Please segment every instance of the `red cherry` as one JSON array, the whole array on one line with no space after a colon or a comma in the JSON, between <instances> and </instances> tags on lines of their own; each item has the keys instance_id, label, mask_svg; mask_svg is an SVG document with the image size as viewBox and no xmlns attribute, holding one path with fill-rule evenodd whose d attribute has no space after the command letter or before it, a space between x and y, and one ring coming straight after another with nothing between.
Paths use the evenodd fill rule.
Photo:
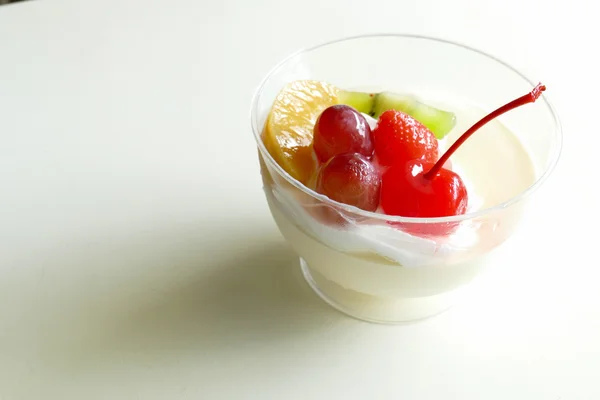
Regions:
<instances>
[{"instance_id":1,"label":"red cherry","mask_svg":"<svg viewBox=\"0 0 600 400\"><path fill-rule=\"evenodd\" d=\"M313 147L318 159L322 162L327 162L330 158L340 154L349 153L358 153L368 157L372 156L373 150L372 135L370 127L363 115L353 108L346 105L334 105L324 110L319 116L314 127Z\"/></svg>"},{"instance_id":2,"label":"red cherry","mask_svg":"<svg viewBox=\"0 0 600 400\"><path fill-rule=\"evenodd\" d=\"M467 191L461 178L455 173L442 167L448 162L451 155L477 130L493 119L513 109L526 104L535 102L546 88L539 83L532 91L508 103L492 112L477 122L462 135L444 154L432 167L430 163L419 160L414 160L407 163L401 160L388 169L382 177L381 200L381 206L386 214L422 218L451 216L465 214L468 202ZM426 224L401 224L411 226L411 232L416 225L418 231L437 234L450 232L441 230L439 226L434 225L428 230Z\"/></svg>"},{"instance_id":3,"label":"red cherry","mask_svg":"<svg viewBox=\"0 0 600 400\"><path fill-rule=\"evenodd\" d=\"M442 168L432 179L424 178L424 173L434 166L430 163L424 163L418 159L407 163L398 163L389 168L383 175L381 193L381 207L386 214L410 217L424 218L441 217L464 214L467 209L468 197L466 188L461 178L455 172Z\"/></svg>"},{"instance_id":4,"label":"red cherry","mask_svg":"<svg viewBox=\"0 0 600 400\"><path fill-rule=\"evenodd\" d=\"M435 163L438 158L438 142L433 133L425 126L409 115L396 110L388 110L381 115L377 125L373 132L373 137L376 157L380 165L387 166L398 163L406 162L417 159L423 160L425 162Z\"/></svg>"}]
</instances>

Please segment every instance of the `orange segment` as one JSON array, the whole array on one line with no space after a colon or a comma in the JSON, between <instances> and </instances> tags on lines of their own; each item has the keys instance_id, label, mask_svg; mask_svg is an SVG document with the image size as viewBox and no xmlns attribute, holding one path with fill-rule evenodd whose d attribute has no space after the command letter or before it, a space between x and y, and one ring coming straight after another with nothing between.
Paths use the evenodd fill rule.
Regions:
<instances>
[{"instance_id":1,"label":"orange segment","mask_svg":"<svg viewBox=\"0 0 600 400\"><path fill-rule=\"evenodd\" d=\"M317 165L312 148L313 128L318 117L323 110L330 106L338 103L338 95L340 90L334 86L324 82L304 80L292 82L286 85L276 97L263 132L263 140L267 149L278 164L294 178L306 185L311 179L316 169Z\"/></svg>"}]
</instances>

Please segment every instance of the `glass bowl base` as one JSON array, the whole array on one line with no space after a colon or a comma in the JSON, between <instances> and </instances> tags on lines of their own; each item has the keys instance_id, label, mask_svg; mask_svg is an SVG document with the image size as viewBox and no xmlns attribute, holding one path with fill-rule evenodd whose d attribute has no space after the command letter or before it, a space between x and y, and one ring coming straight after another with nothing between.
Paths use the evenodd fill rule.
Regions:
<instances>
[{"instance_id":1,"label":"glass bowl base","mask_svg":"<svg viewBox=\"0 0 600 400\"><path fill-rule=\"evenodd\" d=\"M464 292L465 287L448 292L426 297L410 298L390 298L374 296L345 288L326 278L316 270L310 268L304 259L300 258L300 265L303 276L309 285L318 296L332 307L345 314L356 319L378 324L399 324L423 319L437 315L447 310L455 304Z\"/></svg>"}]
</instances>

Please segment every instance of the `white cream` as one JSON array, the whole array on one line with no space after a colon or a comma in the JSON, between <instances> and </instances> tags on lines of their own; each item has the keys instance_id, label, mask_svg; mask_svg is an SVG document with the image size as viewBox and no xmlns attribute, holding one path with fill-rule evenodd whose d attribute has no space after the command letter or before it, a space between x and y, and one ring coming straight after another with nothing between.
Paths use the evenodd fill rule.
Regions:
<instances>
[{"instance_id":1,"label":"white cream","mask_svg":"<svg viewBox=\"0 0 600 400\"><path fill-rule=\"evenodd\" d=\"M266 194L269 200L278 205L279 211L303 231L332 249L346 253L361 253L376 254L401 265L407 267L419 267L438 264L443 260L454 253L469 249L475 244L477 238L468 227L462 227L454 234L445 239L443 243L411 235L391 226L384 222L376 225L349 224L344 228L325 224L317 220L307 212L304 205L299 203L295 195L279 187L273 187L271 191L267 189Z\"/></svg>"}]
</instances>

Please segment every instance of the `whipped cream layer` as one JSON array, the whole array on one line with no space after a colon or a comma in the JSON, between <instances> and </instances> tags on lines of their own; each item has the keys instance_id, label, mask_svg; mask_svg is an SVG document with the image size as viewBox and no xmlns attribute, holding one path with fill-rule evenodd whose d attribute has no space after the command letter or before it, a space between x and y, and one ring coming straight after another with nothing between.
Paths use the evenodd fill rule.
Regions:
<instances>
[{"instance_id":1,"label":"whipped cream layer","mask_svg":"<svg viewBox=\"0 0 600 400\"><path fill-rule=\"evenodd\" d=\"M340 252L355 254L368 253L377 255L406 267L418 267L438 264L449 256L461 251L466 251L476 244L478 239L473 229L466 226L459 227L455 233L447 237L441 242L409 234L384 222L380 224L364 224L350 222L344 226L327 224L319 221L306 211L305 206L311 207L310 203L306 205L301 204L293 193L279 187L274 187L270 190L265 188L266 196L271 205L276 207L294 224L305 233L329 247Z\"/></svg>"}]
</instances>

